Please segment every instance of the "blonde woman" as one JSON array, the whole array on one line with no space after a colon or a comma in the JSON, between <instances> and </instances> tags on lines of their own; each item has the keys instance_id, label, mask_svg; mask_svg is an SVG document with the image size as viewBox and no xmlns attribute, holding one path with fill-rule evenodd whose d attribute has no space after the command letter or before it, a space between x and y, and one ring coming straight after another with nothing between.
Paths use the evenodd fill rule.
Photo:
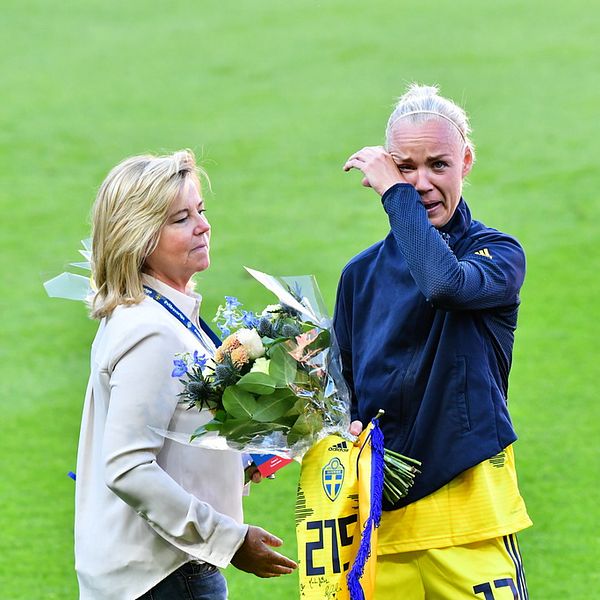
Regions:
<instances>
[{"instance_id":1,"label":"blonde woman","mask_svg":"<svg viewBox=\"0 0 600 600\"><path fill-rule=\"evenodd\" d=\"M386 411L381 423L387 447L422 461L421 471L407 496L395 504L386 502L378 536L377 599L400 598L404 600L487 598L529 598L516 533L532 525L517 484L513 447L516 437L507 406L508 383L521 289L525 274L525 254L517 239L475 220L462 196L463 182L473 167L474 152L467 115L462 108L438 93L437 87L412 84L398 102L388 121L385 146L367 146L350 155L343 169L361 171L362 183L376 192L391 227L386 238L352 258L341 275L334 323L346 377L353 393L351 430L356 434L381 408Z\"/></svg>"},{"instance_id":2,"label":"blonde woman","mask_svg":"<svg viewBox=\"0 0 600 600\"><path fill-rule=\"evenodd\" d=\"M192 290L191 277L210 265L210 226L207 220L195 158L189 150L166 156L136 156L123 161L110 172L98 192L93 211L93 246L92 269L97 291L91 302L91 316L101 321L91 351L91 371L83 413L77 465L75 532L75 557L81 600L180 600L224 600L227 596L226 583L219 569L229 565L265 578L293 572L296 563L271 549L282 541L260 528L243 524L241 497L244 479L241 457L237 452L200 449L165 440L151 428L190 432L210 419L212 415L189 411L177 400L181 385L171 374L175 353L198 351L199 355L212 355L219 340L199 317L201 296Z\"/></svg>"}]
</instances>

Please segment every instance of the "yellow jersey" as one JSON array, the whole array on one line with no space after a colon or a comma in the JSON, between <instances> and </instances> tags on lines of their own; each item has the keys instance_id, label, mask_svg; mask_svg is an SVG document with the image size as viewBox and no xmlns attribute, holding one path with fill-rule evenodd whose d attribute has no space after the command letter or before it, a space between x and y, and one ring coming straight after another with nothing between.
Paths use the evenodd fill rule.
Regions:
<instances>
[{"instance_id":1,"label":"yellow jersey","mask_svg":"<svg viewBox=\"0 0 600 600\"><path fill-rule=\"evenodd\" d=\"M392 511L384 511L378 533L377 555L381 555L461 545L514 533L532 525L518 488L513 449L510 445L504 451L464 472L435 492L405 507Z\"/></svg>"}]
</instances>

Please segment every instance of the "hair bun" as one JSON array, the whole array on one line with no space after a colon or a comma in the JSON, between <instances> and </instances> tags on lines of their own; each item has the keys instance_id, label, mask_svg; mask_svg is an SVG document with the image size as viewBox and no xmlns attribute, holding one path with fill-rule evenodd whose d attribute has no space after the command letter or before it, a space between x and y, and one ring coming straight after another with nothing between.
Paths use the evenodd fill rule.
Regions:
<instances>
[{"instance_id":1,"label":"hair bun","mask_svg":"<svg viewBox=\"0 0 600 600\"><path fill-rule=\"evenodd\" d=\"M439 87L435 85L422 85L414 82L409 85L407 90L400 100L407 99L423 98L435 96L439 96Z\"/></svg>"}]
</instances>

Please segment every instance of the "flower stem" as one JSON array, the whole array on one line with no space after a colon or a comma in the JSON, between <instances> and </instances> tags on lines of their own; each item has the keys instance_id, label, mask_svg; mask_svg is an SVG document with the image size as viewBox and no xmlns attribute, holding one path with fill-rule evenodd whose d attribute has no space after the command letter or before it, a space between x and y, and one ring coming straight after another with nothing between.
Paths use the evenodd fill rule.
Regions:
<instances>
[{"instance_id":1,"label":"flower stem","mask_svg":"<svg viewBox=\"0 0 600 600\"><path fill-rule=\"evenodd\" d=\"M413 485L415 477L420 472L417 467L421 466L420 461L407 457L389 449L385 449L384 454L384 485L383 494L385 499L392 504L396 504L400 499L406 496L411 486Z\"/></svg>"}]
</instances>

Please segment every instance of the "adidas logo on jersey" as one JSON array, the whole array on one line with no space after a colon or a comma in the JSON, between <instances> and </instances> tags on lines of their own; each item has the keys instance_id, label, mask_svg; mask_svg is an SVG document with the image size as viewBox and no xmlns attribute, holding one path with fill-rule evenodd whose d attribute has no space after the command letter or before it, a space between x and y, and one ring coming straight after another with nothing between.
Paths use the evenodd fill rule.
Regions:
<instances>
[{"instance_id":1,"label":"adidas logo on jersey","mask_svg":"<svg viewBox=\"0 0 600 600\"><path fill-rule=\"evenodd\" d=\"M483 256L487 258L492 259L492 256L487 248L486 248L473 252L477 255Z\"/></svg>"},{"instance_id":2,"label":"adidas logo on jersey","mask_svg":"<svg viewBox=\"0 0 600 600\"><path fill-rule=\"evenodd\" d=\"M346 440L341 442L333 445L328 448L328 451L346 452L350 451L349 450Z\"/></svg>"}]
</instances>

